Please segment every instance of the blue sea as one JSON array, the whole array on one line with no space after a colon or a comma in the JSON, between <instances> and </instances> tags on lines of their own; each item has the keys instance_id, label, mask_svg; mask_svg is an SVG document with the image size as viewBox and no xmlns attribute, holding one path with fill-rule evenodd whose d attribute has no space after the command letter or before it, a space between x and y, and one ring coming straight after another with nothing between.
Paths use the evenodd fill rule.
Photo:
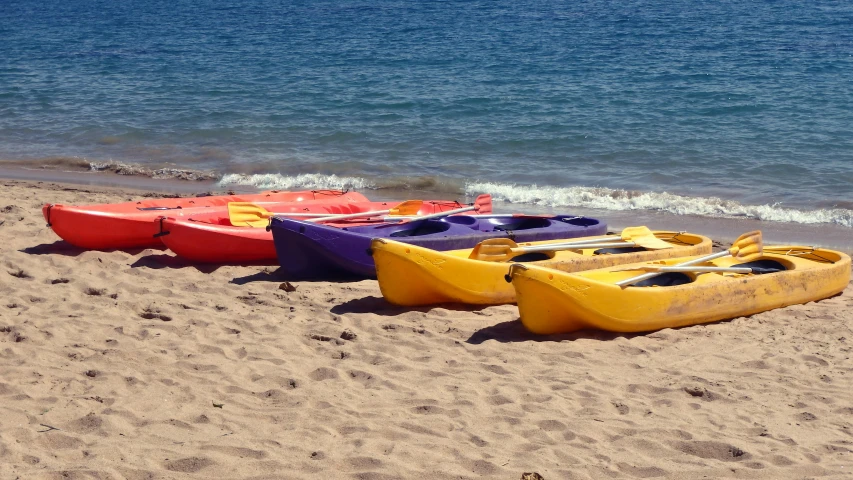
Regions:
<instances>
[{"instance_id":1,"label":"blue sea","mask_svg":"<svg viewBox=\"0 0 853 480\"><path fill-rule=\"evenodd\" d=\"M392 1L152 0L116 1L3 0L0 13L0 164L35 169L98 171L158 178L211 179L223 187L291 188L340 187L372 191L416 189L446 198L487 192L514 207L592 208L608 212L660 212L666 215L757 219L761 221L853 227L853 3L845 1L793 2L576 0L568 1Z\"/></svg>"}]
</instances>

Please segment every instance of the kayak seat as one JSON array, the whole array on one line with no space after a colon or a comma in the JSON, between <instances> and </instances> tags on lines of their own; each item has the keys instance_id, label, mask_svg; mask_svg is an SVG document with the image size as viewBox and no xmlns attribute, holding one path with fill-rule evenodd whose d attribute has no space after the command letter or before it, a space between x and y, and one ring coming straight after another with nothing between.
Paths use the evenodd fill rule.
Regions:
<instances>
[{"instance_id":1,"label":"kayak seat","mask_svg":"<svg viewBox=\"0 0 853 480\"><path fill-rule=\"evenodd\" d=\"M598 220L585 217L564 217L558 219L561 221L573 225L588 227L589 226L597 225L600 223Z\"/></svg>"},{"instance_id":2,"label":"kayak seat","mask_svg":"<svg viewBox=\"0 0 853 480\"><path fill-rule=\"evenodd\" d=\"M527 253L513 257L510 261L513 262L529 262L547 260L551 258L546 253L540 252L530 252L532 253Z\"/></svg>"},{"instance_id":3,"label":"kayak seat","mask_svg":"<svg viewBox=\"0 0 853 480\"><path fill-rule=\"evenodd\" d=\"M389 234L393 238L422 236L424 235L440 233L446 231L450 228L450 225L444 222L433 222L425 221L423 222L417 222L422 224L406 230L402 230Z\"/></svg>"},{"instance_id":4,"label":"kayak seat","mask_svg":"<svg viewBox=\"0 0 853 480\"><path fill-rule=\"evenodd\" d=\"M458 225L466 226L474 229L480 220L473 217L474 216L460 215L453 215L441 219L441 221Z\"/></svg>"},{"instance_id":5,"label":"kayak seat","mask_svg":"<svg viewBox=\"0 0 853 480\"><path fill-rule=\"evenodd\" d=\"M518 219L511 218L504 222L499 223L494 226L494 231L510 231L527 230L537 228L543 228L551 225L551 220L544 218L516 218Z\"/></svg>"},{"instance_id":6,"label":"kayak seat","mask_svg":"<svg viewBox=\"0 0 853 480\"><path fill-rule=\"evenodd\" d=\"M732 265L732 267L752 268L761 269L752 273L756 274L774 273L787 270L787 268L781 263L775 260L767 259L760 260Z\"/></svg>"},{"instance_id":7,"label":"kayak seat","mask_svg":"<svg viewBox=\"0 0 853 480\"><path fill-rule=\"evenodd\" d=\"M604 248L598 249L593 252L593 255L612 254L619 254L646 251L645 247L616 247L614 248Z\"/></svg>"},{"instance_id":8,"label":"kayak seat","mask_svg":"<svg viewBox=\"0 0 853 480\"><path fill-rule=\"evenodd\" d=\"M676 286L691 283L694 279L687 274L679 272L667 272L645 280L633 284L633 286L645 287L656 286Z\"/></svg>"}]
</instances>

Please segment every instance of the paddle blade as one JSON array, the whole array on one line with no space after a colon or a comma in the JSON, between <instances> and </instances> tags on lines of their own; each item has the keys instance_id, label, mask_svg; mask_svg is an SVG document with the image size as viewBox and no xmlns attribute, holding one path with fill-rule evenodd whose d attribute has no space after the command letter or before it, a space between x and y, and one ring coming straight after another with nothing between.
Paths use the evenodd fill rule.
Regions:
<instances>
[{"instance_id":1,"label":"paddle blade","mask_svg":"<svg viewBox=\"0 0 853 480\"><path fill-rule=\"evenodd\" d=\"M656 237L653 232L644 226L640 226L636 227L627 227L622 231L621 236L622 240L629 242L633 242L638 246L648 249L655 249L653 250L672 248L673 245Z\"/></svg>"},{"instance_id":2,"label":"paddle blade","mask_svg":"<svg viewBox=\"0 0 853 480\"><path fill-rule=\"evenodd\" d=\"M481 215L485 214L492 213L492 199L490 194L481 194L475 199L474 206L477 213Z\"/></svg>"},{"instance_id":3,"label":"paddle blade","mask_svg":"<svg viewBox=\"0 0 853 480\"><path fill-rule=\"evenodd\" d=\"M228 209L229 219L232 225L239 226L247 225L252 227L263 228L269 223L269 219L273 214L262 207L248 202L228 202Z\"/></svg>"},{"instance_id":4,"label":"paddle blade","mask_svg":"<svg viewBox=\"0 0 853 480\"><path fill-rule=\"evenodd\" d=\"M740 259L751 260L761 257L763 253L763 241L761 231L757 230L756 231L748 232L740 236L733 244L729 251L732 256Z\"/></svg>"},{"instance_id":5,"label":"paddle blade","mask_svg":"<svg viewBox=\"0 0 853 480\"><path fill-rule=\"evenodd\" d=\"M500 262L512 259L516 255L511 250L518 247L517 243L508 238L497 238L485 240L475 246L468 258L476 260L494 262Z\"/></svg>"},{"instance_id":6,"label":"paddle blade","mask_svg":"<svg viewBox=\"0 0 853 480\"><path fill-rule=\"evenodd\" d=\"M416 215L423 206L423 200L409 200L404 202L403 202L390 209L389 214L393 216L407 216Z\"/></svg>"},{"instance_id":7,"label":"paddle blade","mask_svg":"<svg viewBox=\"0 0 853 480\"><path fill-rule=\"evenodd\" d=\"M638 226L634 227L627 227L622 230L621 235L622 240L627 241L632 241L633 238L642 237L650 235L654 236L653 235L652 231L645 226Z\"/></svg>"}]
</instances>

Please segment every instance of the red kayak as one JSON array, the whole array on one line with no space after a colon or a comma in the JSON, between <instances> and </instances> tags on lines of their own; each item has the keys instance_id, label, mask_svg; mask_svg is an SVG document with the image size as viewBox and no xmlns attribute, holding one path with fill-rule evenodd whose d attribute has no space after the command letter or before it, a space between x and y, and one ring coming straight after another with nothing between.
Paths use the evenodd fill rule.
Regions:
<instances>
[{"instance_id":1,"label":"red kayak","mask_svg":"<svg viewBox=\"0 0 853 480\"><path fill-rule=\"evenodd\" d=\"M369 201L363 194L355 192L344 192L337 190L320 190L292 192L269 191L256 194L160 199L150 199L132 202L78 206L69 206L58 204L45 204L42 209L45 220L58 236L72 245L82 248L100 250L155 247L163 247L160 238L154 236L160 230L153 220L166 214L185 217L206 212L219 212L227 216L227 205L231 202L254 202L261 205L271 202L278 204L288 203L307 204L320 203L330 205Z\"/></svg>"},{"instance_id":2,"label":"red kayak","mask_svg":"<svg viewBox=\"0 0 853 480\"><path fill-rule=\"evenodd\" d=\"M160 240L177 255L193 262L214 263L275 262L277 257L272 235L267 229L232 225L227 212L211 212L192 216L191 218L162 217L151 224L157 228ZM326 205L271 206L265 205L265 209L278 213L329 213L330 215L356 213L389 209L401 202L355 202L350 204ZM424 201L417 215L424 215L462 208L467 206L454 201ZM381 219L366 221L362 219L355 219L351 221L331 222L323 224L342 227L382 223Z\"/></svg>"}]
</instances>

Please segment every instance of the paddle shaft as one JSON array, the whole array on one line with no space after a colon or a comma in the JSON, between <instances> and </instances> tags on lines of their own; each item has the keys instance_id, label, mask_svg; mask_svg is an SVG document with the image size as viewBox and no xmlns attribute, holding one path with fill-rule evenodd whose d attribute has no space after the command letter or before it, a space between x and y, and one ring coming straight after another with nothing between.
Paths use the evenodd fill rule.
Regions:
<instances>
[{"instance_id":1,"label":"paddle shaft","mask_svg":"<svg viewBox=\"0 0 853 480\"><path fill-rule=\"evenodd\" d=\"M730 251L726 250L721 252L715 253L676 265L677 266L686 266L695 265L719 258L732 255ZM629 286L638 282L660 275L658 272L651 272L626 279L615 283L618 286L622 287Z\"/></svg>"},{"instance_id":2,"label":"paddle shaft","mask_svg":"<svg viewBox=\"0 0 853 480\"><path fill-rule=\"evenodd\" d=\"M271 216L283 217L304 218L314 219L329 216L328 213L295 213L271 212ZM363 216L358 218L380 218L385 221L400 220L415 218L414 216L408 215L388 215L379 217L378 215L371 215L370 212L366 212L359 215Z\"/></svg>"},{"instance_id":3,"label":"paddle shaft","mask_svg":"<svg viewBox=\"0 0 853 480\"><path fill-rule=\"evenodd\" d=\"M408 219L407 221L417 221L443 217L474 210L476 210L478 206L470 206L462 208L451 210L446 211L427 215L414 217Z\"/></svg>"},{"instance_id":4,"label":"paddle shaft","mask_svg":"<svg viewBox=\"0 0 853 480\"><path fill-rule=\"evenodd\" d=\"M573 241L569 242L550 244L553 245L580 245L584 244L611 241L623 241L619 236L615 235L606 235L608 236L589 238L591 239Z\"/></svg>"},{"instance_id":5,"label":"paddle shaft","mask_svg":"<svg viewBox=\"0 0 853 480\"><path fill-rule=\"evenodd\" d=\"M319 218L329 216L329 212L319 213L296 213L274 212L269 212L269 216L289 217L300 218Z\"/></svg>"},{"instance_id":6,"label":"paddle shaft","mask_svg":"<svg viewBox=\"0 0 853 480\"><path fill-rule=\"evenodd\" d=\"M753 273L753 269L746 267L722 267L682 266L673 265L675 266L645 267L655 272L660 272L664 273L669 272L686 272L709 273L719 272L724 273L745 273L743 274Z\"/></svg>"},{"instance_id":7,"label":"paddle shaft","mask_svg":"<svg viewBox=\"0 0 853 480\"><path fill-rule=\"evenodd\" d=\"M607 248L630 247L636 246L636 243L632 242L597 243L591 242L578 242L576 243L568 243L560 244L558 243L547 245L515 248L510 250L513 253L530 253L546 251L550 251L580 248Z\"/></svg>"},{"instance_id":8,"label":"paddle shaft","mask_svg":"<svg viewBox=\"0 0 853 480\"><path fill-rule=\"evenodd\" d=\"M623 232L623 237L614 235L610 235L582 240L578 240L559 243L554 243L546 245L526 246L512 249L513 252L534 252L571 249L576 248L612 248L641 246L643 243L638 243L632 238L639 238L645 236L636 230L643 229L648 231L648 235L654 235L644 227L628 227ZM623 238L627 233L629 238Z\"/></svg>"},{"instance_id":9,"label":"paddle shaft","mask_svg":"<svg viewBox=\"0 0 853 480\"><path fill-rule=\"evenodd\" d=\"M386 210L383 210L349 214L336 215L328 216L317 218L311 218L305 221L312 222L321 222L337 220L342 220L354 218L360 218L383 215L390 213L390 209Z\"/></svg>"},{"instance_id":10,"label":"paddle shaft","mask_svg":"<svg viewBox=\"0 0 853 480\"><path fill-rule=\"evenodd\" d=\"M770 267L707 267L697 266L693 267L689 266L664 266L660 267L643 267L647 270L657 272L683 272L706 273L730 273L753 274L767 274L782 271L782 269Z\"/></svg>"}]
</instances>

